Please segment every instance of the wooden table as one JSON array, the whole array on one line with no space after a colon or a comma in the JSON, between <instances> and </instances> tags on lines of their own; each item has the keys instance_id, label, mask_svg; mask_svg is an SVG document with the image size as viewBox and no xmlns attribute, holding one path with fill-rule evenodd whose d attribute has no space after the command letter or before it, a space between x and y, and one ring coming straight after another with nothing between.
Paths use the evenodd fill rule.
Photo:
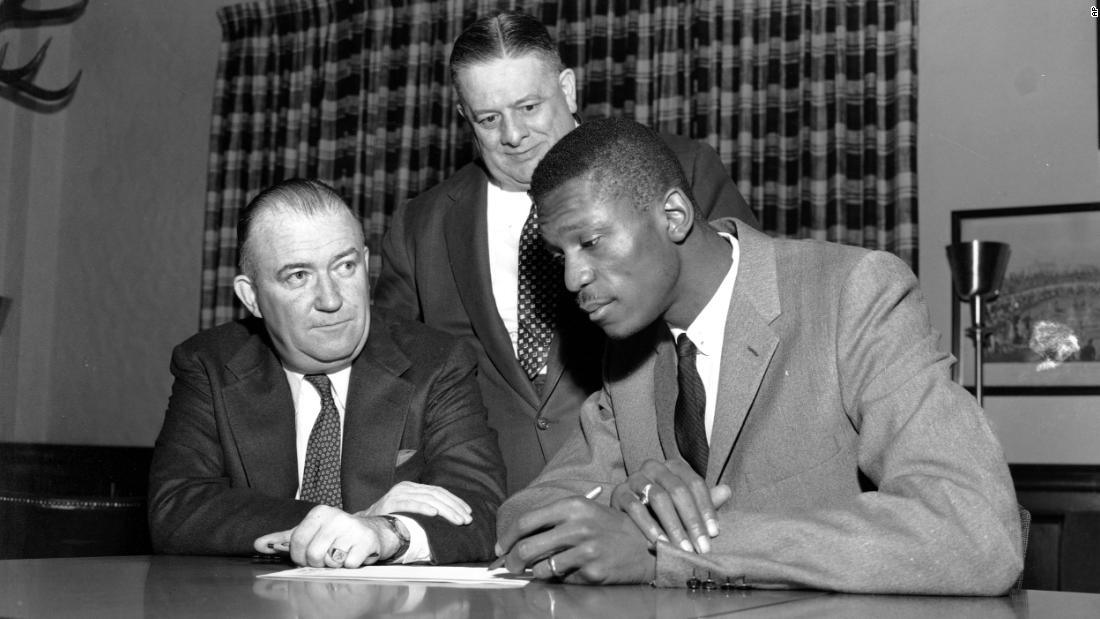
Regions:
<instances>
[{"instance_id":1,"label":"wooden table","mask_svg":"<svg viewBox=\"0 0 1100 619\"><path fill-rule=\"evenodd\" d=\"M1100 595L1027 590L1004 598L960 598L840 595L814 591L695 591L638 586L592 587L537 583L515 589L469 589L438 586L373 584L351 581L296 581L255 578L260 574L285 569L289 566L255 563L245 558L157 556L0 560L0 617L320 617L327 618L384 616L454 618L601 618L770 617L774 618L865 617L952 619L958 617L1100 617Z\"/></svg>"}]
</instances>

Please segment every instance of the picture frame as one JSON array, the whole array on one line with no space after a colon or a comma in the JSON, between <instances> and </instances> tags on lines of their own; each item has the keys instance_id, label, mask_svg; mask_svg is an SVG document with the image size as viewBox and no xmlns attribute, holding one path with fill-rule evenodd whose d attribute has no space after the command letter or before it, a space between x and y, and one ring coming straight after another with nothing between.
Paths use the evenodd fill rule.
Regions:
<instances>
[{"instance_id":1,"label":"picture frame","mask_svg":"<svg viewBox=\"0 0 1100 619\"><path fill-rule=\"evenodd\" d=\"M1100 345L1100 203L1071 204L952 211L951 221L951 244L972 240L995 241L1009 244L1010 256L1000 294L986 304L987 330L990 334L984 353L983 388L984 395L1100 395L1100 355L1094 352ZM974 376L974 342L965 332L971 327L970 304L960 299L952 286L952 352L958 361L954 372L962 384L973 390ZM1048 332L1075 336L1079 350L1063 360L1050 359L1065 354L1043 350L1048 359L1035 350L1048 340L1044 337Z\"/></svg>"}]
</instances>

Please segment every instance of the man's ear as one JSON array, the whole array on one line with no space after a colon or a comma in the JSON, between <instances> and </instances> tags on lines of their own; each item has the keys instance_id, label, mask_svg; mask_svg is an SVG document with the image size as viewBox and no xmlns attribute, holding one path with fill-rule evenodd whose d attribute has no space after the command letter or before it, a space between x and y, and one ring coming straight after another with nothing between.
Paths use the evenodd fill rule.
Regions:
<instances>
[{"instance_id":1,"label":"man's ear","mask_svg":"<svg viewBox=\"0 0 1100 619\"><path fill-rule=\"evenodd\" d=\"M667 225L667 231L671 240L675 243L681 243L687 238L693 226L695 211L693 204L679 188L672 188L665 194L663 211Z\"/></svg>"},{"instance_id":2,"label":"man's ear","mask_svg":"<svg viewBox=\"0 0 1100 619\"><path fill-rule=\"evenodd\" d=\"M263 317L256 299L255 287L251 279L246 274L238 274L233 281L234 291L237 297L253 316L262 319Z\"/></svg>"},{"instance_id":3,"label":"man's ear","mask_svg":"<svg viewBox=\"0 0 1100 619\"><path fill-rule=\"evenodd\" d=\"M569 108L570 112L574 115L577 111L576 90L576 80L575 75L572 69L566 68L559 73L558 82Z\"/></svg>"}]
</instances>

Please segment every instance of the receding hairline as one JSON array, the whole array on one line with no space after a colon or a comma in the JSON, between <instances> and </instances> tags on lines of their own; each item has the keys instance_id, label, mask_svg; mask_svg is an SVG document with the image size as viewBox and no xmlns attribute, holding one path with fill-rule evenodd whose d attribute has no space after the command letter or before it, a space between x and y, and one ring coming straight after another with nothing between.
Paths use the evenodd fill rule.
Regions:
<instances>
[{"instance_id":1,"label":"receding hairline","mask_svg":"<svg viewBox=\"0 0 1100 619\"><path fill-rule=\"evenodd\" d=\"M533 56L539 59L556 76L566 68L559 51L545 24L533 16L520 11L503 11L479 19L466 28L454 42L449 61L449 67L453 86L461 99L462 95L458 77L466 68L488 64L496 61Z\"/></svg>"},{"instance_id":2,"label":"receding hairline","mask_svg":"<svg viewBox=\"0 0 1100 619\"><path fill-rule=\"evenodd\" d=\"M262 191L254 197L242 211L238 227L238 267L241 272L251 277L255 277L254 250L256 231L270 226L270 219L278 215L290 214L305 217L313 217L344 212L352 224L360 247L365 246L365 234L360 220L334 188L318 180L294 178L276 184Z\"/></svg>"}]
</instances>

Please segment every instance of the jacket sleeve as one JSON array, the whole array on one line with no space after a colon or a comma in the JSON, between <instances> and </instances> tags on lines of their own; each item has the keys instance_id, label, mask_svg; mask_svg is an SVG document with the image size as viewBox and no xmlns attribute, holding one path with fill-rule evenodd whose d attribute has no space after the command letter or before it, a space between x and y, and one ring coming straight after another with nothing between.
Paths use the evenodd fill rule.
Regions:
<instances>
[{"instance_id":1,"label":"jacket sleeve","mask_svg":"<svg viewBox=\"0 0 1100 619\"><path fill-rule=\"evenodd\" d=\"M468 525L455 525L443 518L407 513L401 514L416 520L426 532L434 563L440 564L489 560L494 556L496 512L504 498L504 468L495 433L488 425L487 416L476 381L476 361L466 348L454 343L428 391L421 446L425 464L420 483L443 487L465 501L472 509L472 522Z\"/></svg>"},{"instance_id":2,"label":"jacket sleeve","mask_svg":"<svg viewBox=\"0 0 1100 619\"><path fill-rule=\"evenodd\" d=\"M498 514L498 534L503 534L522 514L563 498L585 494L598 485L604 489L594 500L604 505L609 505L612 490L627 478L622 449L615 423L615 418L606 389L591 394L581 407L579 432L575 430L538 476L524 489L513 495L502 505Z\"/></svg>"},{"instance_id":3,"label":"jacket sleeve","mask_svg":"<svg viewBox=\"0 0 1100 619\"><path fill-rule=\"evenodd\" d=\"M228 424L217 418L214 408L214 392L208 372L199 358L180 346L173 353L171 368L174 380L163 427L156 441L150 472L149 521L154 551L166 553L238 555L254 553L253 542L258 536L295 527L314 505L307 502L273 496L250 488L233 486L230 476L231 459L223 451L227 443L219 438L232 432Z\"/></svg>"},{"instance_id":4,"label":"jacket sleeve","mask_svg":"<svg viewBox=\"0 0 1100 619\"><path fill-rule=\"evenodd\" d=\"M658 550L658 586L681 586L692 569L709 570L758 587L804 587L866 593L997 595L1008 591L1022 569L1021 531L1013 485L1000 447L975 400L947 376L951 358L939 352L914 275L899 259L879 251L862 258L847 276L837 312L835 361L844 410L857 432L858 468L877 487L842 500L797 511L753 512L738 509L735 498L720 510L720 532L709 555L688 554L663 543Z\"/></svg>"}]
</instances>

